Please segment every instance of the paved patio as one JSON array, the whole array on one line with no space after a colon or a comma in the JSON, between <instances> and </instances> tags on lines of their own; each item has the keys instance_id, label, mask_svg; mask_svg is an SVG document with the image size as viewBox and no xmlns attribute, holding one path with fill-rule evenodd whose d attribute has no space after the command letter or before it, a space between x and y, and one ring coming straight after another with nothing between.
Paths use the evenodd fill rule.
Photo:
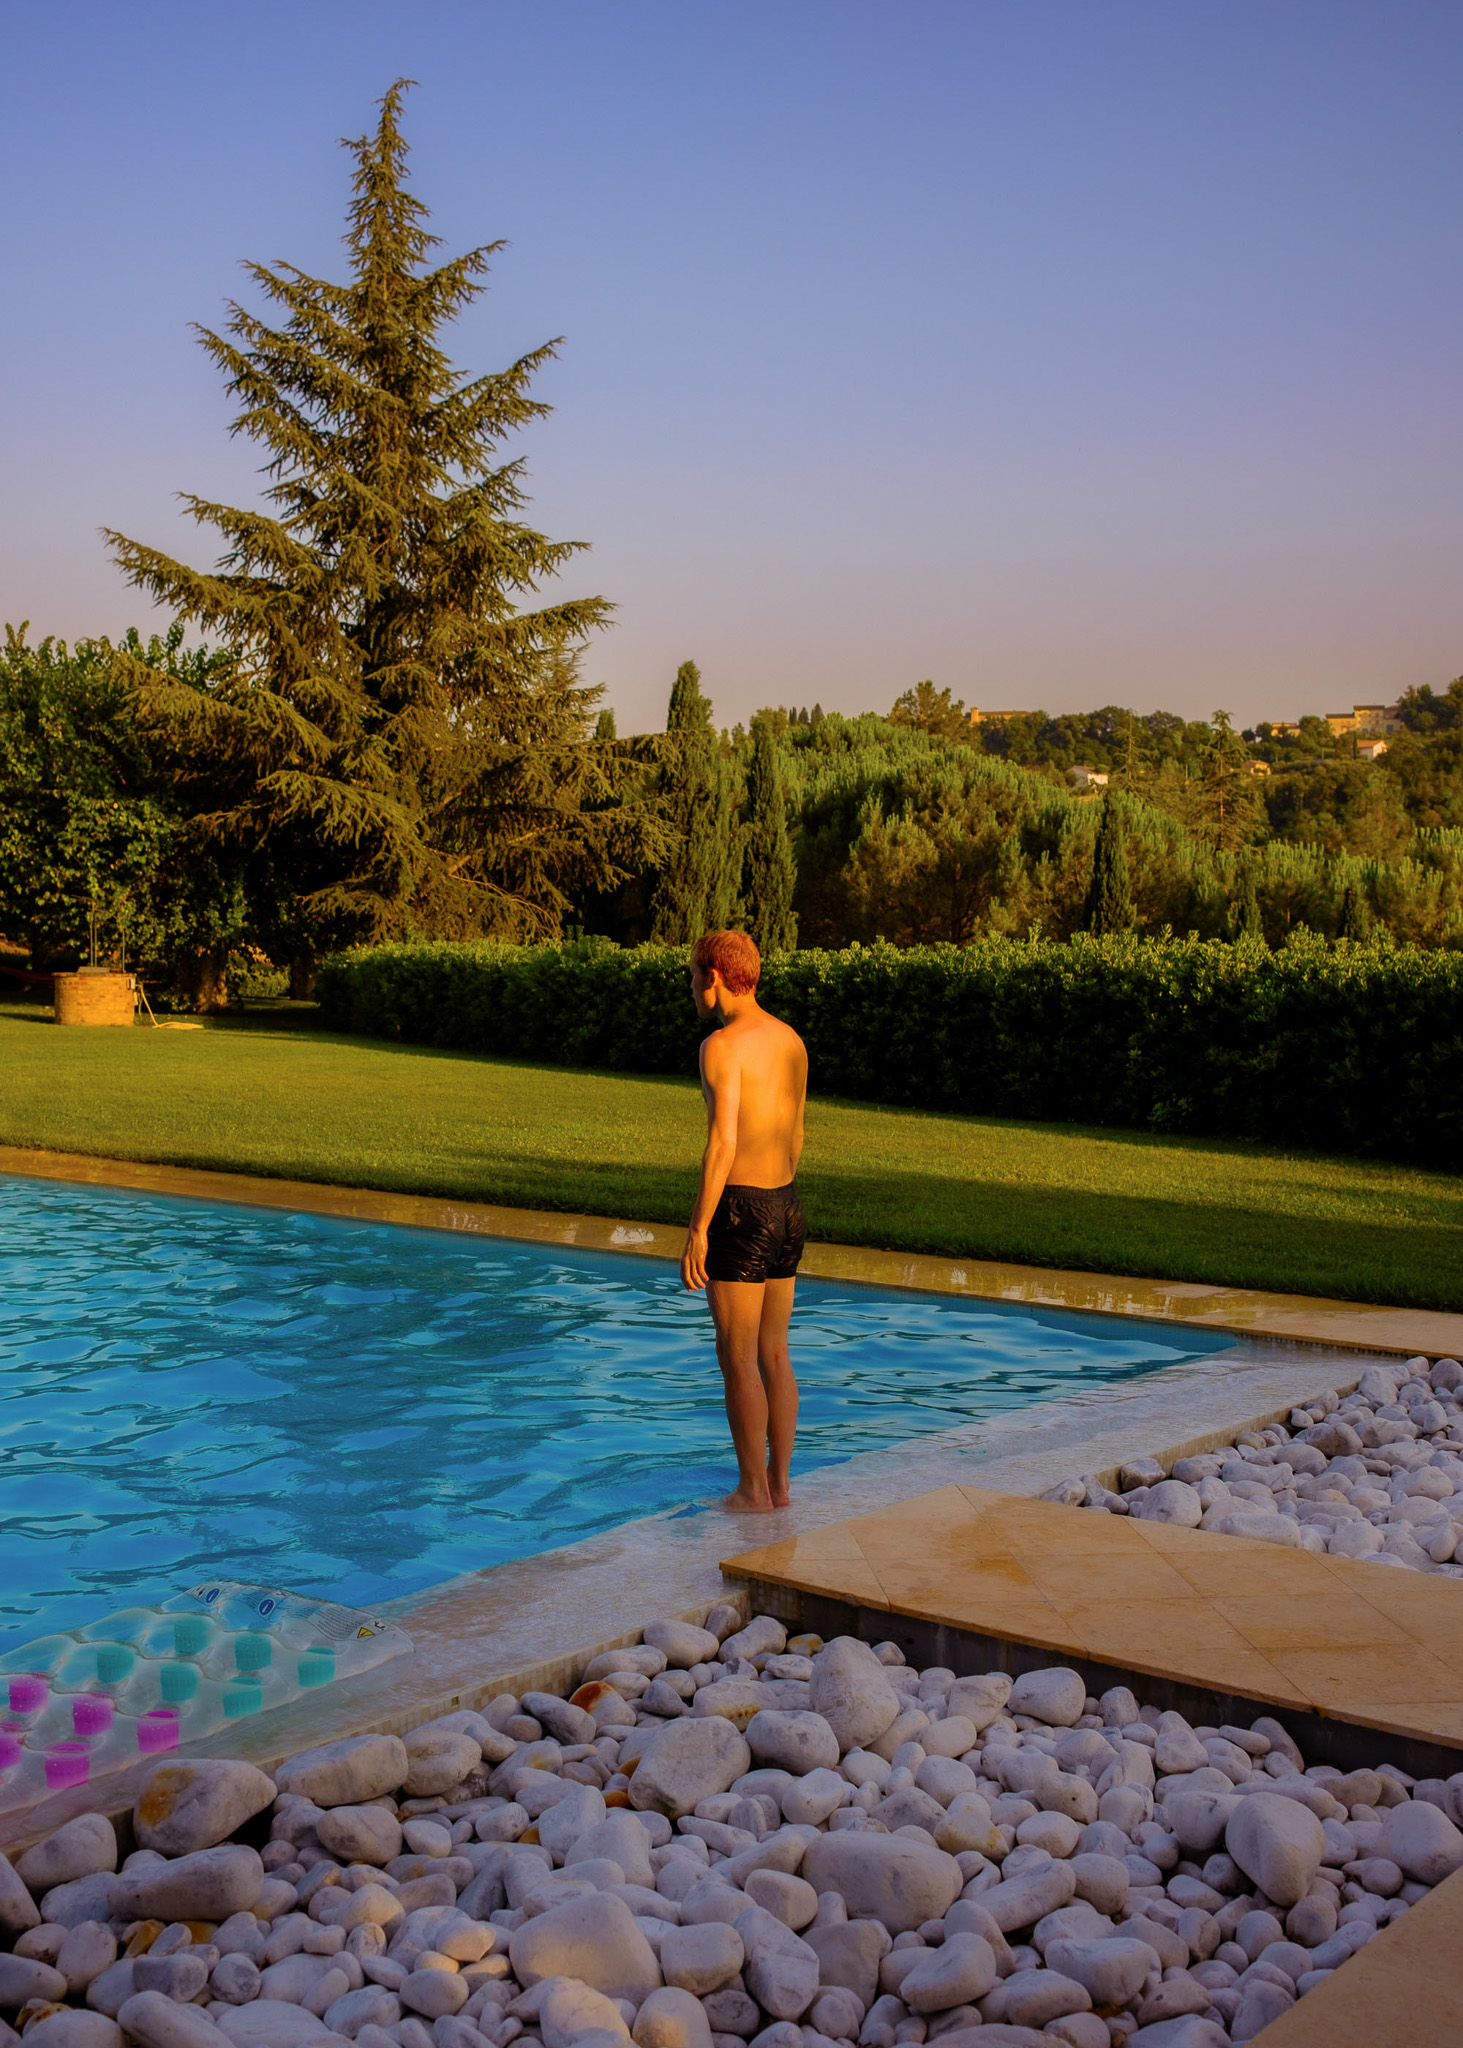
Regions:
<instances>
[{"instance_id":1,"label":"paved patio","mask_svg":"<svg viewBox=\"0 0 1463 2048\"><path fill-rule=\"evenodd\" d=\"M1456 1747L1463 1768L1463 1582L1092 1512L958 1484L727 1558L723 1569L761 1605L781 1595L837 1604L910 1621L1087 1662L1276 1709L1302 1739L1319 1724L1341 1724L1352 1739L1368 1729L1395 1740ZM1463 1875L1460 1870L1256 2038L1255 2048L1450 2048L1463 2041Z\"/></svg>"}]
</instances>

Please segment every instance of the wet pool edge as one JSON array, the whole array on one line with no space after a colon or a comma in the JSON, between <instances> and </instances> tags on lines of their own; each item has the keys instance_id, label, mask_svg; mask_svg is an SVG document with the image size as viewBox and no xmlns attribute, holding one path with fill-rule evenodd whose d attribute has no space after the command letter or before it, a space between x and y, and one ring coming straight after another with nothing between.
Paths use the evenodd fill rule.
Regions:
<instances>
[{"instance_id":1,"label":"wet pool edge","mask_svg":"<svg viewBox=\"0 0 1463 2048\"><path fill-rule=\"evenodd\" d=\"M596 1651L635 1639L647 1621L663 1614L697 1618L730 1590L719 1563L755 1542L775 1542L961 1482L1032 1495L1076 1470L1113 1474L1117 1463L1142 1451L1170 1461L1286 1414L1295 1400L1323 1384L1348 1391L1365 1368L1366 1357L1284 1342L1180 1362L1127 1387L1107 1387L856 1456L805 1476L790 1508L757 1519L732 1515L712 1504L691 1515L680 1509L626 1522L579 1543L485 1568L388 1603L381 1609L412 1635L412 1654L244 1724L237 1723L186 1749L189 1755L241 1757L267 1770L303 1747L356 1733L403 1730L441 1713L482 1704L500 1690L567 1689ZM130 1771L0 1816L0 1849L17 1850L84 1810L127 1811L146 1763Z\"/></svg>"},{"instance_id":2,"label":"wet pool edge","mask_svg":"<svg viewBox=\"0 0 1463 2048\"><path fill-rule=\"evenodd\" d=\"M1463 1314L1226 1287L1208 1282L1179 1282L814 1242L808 1246L801 1272L808 1278L920 1291L1175 1324L1243 1337L1317 1344L1348 1352L1463 1354ZM319 1183L0 1145L0 1173L332 1216L666 1260L679 1259L684 1227L616 1217L533 1210Z\"/></svg>"}]
</instances>

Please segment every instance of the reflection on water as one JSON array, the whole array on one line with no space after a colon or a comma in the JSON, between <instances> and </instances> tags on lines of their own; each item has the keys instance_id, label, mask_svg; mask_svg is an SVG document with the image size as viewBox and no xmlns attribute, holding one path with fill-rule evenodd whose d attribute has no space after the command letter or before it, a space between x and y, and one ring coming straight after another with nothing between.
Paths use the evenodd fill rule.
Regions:
<instances>
[{"instance_id":1,"label":"reflection on water","mask_svg":"<svg viewBox=\"0 0 1463 2048\"><path fill-rule=\"evenodd\" d=\"M664 1263L0 1175L0 1646L219 1573L368 1604L726 1489L734 1480L705 1300L684 1295L673 1267ZM1102 1381L1122 1380L1224 1345L1211 1338L1133 1323L820 1282L800 1284L792 1340L803 1395L796 1472Z\"/></svg>"}]
</instances>

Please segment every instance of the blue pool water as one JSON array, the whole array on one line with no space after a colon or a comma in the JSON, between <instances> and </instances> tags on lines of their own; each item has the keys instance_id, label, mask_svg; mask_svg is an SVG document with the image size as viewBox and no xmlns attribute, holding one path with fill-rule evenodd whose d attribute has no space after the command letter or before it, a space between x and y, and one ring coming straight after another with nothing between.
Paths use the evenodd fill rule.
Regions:
<instances>
[{"instance_id":1,"label":"blue pool water","mask_svg":"<svg viewBox=\"0 0 1463 2048\"><path fill-rule=\"evenodd\" d=\"M207 1575L234 1575L366 1605L725 1490L735 1482L705 1301L685 1295L669 1263L0 1175L0 1653L44 1629L73 1627L139 1598L168 1595ZM792 1340L803 1395L796 1472L1100 1382L1122 1381L1230 1342L1142 1323L830 1283L800 1283Z\"/></svg>"}]
</instances>

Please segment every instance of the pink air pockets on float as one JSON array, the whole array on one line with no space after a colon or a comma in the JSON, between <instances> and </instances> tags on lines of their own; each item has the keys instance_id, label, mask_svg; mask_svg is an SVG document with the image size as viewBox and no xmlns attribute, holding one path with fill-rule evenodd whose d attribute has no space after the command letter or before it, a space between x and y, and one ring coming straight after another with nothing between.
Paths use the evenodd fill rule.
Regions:
<instances>
[{"instance_id":1,"label":"pink air pockets on float","mask_svg":"<svg viewBox=\"0 0 1463 2048\"><path fill-rule=\"evenodd\" d=\"M0 1654L0 1737L13 1738L0 1753L0 1816L12 1812L63 1786L97 1782L143 1758L190 1750L228 1722L283 1707L311 1691L357 1675L412 1649L410 1637L388 1620L312 1596L215 1578L156 1603L123 1609L74 1630L54 1632Z\"/></svg>"},{"instance_id":2,"label":"pink air pockets on float","mask_svg":"<svg viewBox=\"0 0 1463 2048\"><path fill-rule=\"evenodd\" d=\"M92 1738L106 1734L112 1727L115 1709L111 1698L103 1694L78 1695L72 1702L72 1713L75 1735L81 1739Z\"/></svg>"},{"instance_id":3,"label":"pink air pockets on float","mask_svg":"<svg viewBox=\"0 0 1463 2048\"><path fill-rule=\"evenodd\" d=\"M55 1745L45 1753L44 1772L47 1790L58 1791L84 1783L89 1779L91 1759L87 1744L80 1742L63 1742Z\"/></svg>"},{"instance_id":4,"label":"pink air pockets on float","mask_svg":"<svg viewBox=\"0 0 1463 2048\"><path fill-rule=\"evenodd\" d=\"M139 1753L154 1754L177 1747L179 1739L179 1721L176 1711L168 1708L157 1708L145 1713L137 1722L137 1737Z\"/></svg>"}]
</instances>

